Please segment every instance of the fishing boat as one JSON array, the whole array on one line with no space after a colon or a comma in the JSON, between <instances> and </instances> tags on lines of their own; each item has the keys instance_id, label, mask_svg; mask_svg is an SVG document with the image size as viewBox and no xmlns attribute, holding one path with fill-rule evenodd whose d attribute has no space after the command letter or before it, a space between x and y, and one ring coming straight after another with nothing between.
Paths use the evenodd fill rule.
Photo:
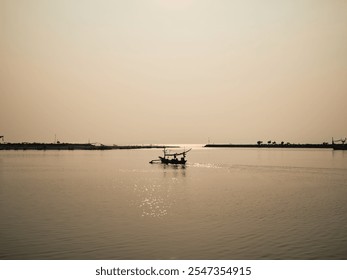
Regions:
<instances>
[{"instance_id":1,"label":"fishing boat","mask_svg":"<svg viewBox=\"0 0 347 280\"><path fill-rule=\"evenodd\" d=\"M345 144L345 143L347 139L346 137L345 139L341 139L337 140L332 139L332 148L335 150L347 150L347 144Z\"/></svg>"},{"instance_id":2,"label":"fishing boat","mask_svg":"<svg viewBox=\"0 0 347 280\"><path fill-rule=\"evenodd\" d=\"M178 153L171 153L167 152L166 148L164 148L163 153L164 151L164 155L163 156L159 156L159 159L155 159L150 161L149 163L153 164L153 163L172 164L178 164L185 165L187 161L186 159L186 155L191 149ZM181 156L180 158L178 157Z\"/></svg>"},{"instance_id":3,"label":"fishing boat","mask_svg":"<svg viewBox=\"0 0 347 280\"><path fill-rule=\"evenodd\" d=\"M333 147L334 150L347 150L347 145L341 144L334 144Z\"/></svg>"}]
</instances>

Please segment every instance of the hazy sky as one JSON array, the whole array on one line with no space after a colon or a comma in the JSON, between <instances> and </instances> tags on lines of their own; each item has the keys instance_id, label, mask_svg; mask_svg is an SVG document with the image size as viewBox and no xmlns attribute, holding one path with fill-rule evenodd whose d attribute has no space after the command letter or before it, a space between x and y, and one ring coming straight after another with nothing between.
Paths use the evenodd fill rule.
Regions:
<instances>
[{"instance_id":1,"label":"hazy sky","mask_svg":"<svg viewBox=\"0 0 347 280\"><path fill-rule=\"evenodd\" d=\"M211 142L254 143L258 140L301 142L321 142L347 136L347 0L238 0L53 0L0 0L0 75L0 135L5 135L5 141L16 142L29 141L54 142L55 133L61 142L101 142L107 144L146 143L206 143L210 137Z\"/></svg>"}]
</instances>

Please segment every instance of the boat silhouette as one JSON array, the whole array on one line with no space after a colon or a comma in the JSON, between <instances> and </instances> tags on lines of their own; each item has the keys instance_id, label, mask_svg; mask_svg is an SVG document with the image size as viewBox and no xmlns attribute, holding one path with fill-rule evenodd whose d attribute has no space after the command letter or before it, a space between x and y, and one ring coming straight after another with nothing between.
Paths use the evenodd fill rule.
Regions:
<instances>
[{"instance_id":1,"label":"boat silhouette","mask_svg":"<svg viewBox=\"0 0 347 280\"><path fill-rule=\"evenodd\" d=\"M149 163L153 164L153 163L172 164L178 164L185 165L187 161L186 159L186 155L191 149L183 151L184 152L174 153L168 153L165 147L163 151L164 155L163 156L159 156L158 159L151 160ZM178 157L181 156L180 158Z\"/></svg>"}]
</instances>

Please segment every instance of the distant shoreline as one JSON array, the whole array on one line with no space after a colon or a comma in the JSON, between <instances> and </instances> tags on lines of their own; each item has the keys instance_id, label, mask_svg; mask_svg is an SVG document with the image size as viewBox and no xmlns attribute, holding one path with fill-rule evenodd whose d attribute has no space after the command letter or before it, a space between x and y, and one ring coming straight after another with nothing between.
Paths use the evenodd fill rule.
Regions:
<instances>
[{"instance_id":1,"label":"distant shoreline","mask_svg":"<svg viewBox=\"0 0 347 280\"><path fill-rule=\"evenodd\" d=\"M153 149L176 148L181 148L177 145L110 145L97 144L85 143L29 143L25 142L23 143L0 143L0 150L117 150L126 149L130 150L137 149ZM311 149L339 149L346 150L347 145L323 143L324 144L288 144L290 143L282 144L283 143L277 144L272 143L270 144L220 144L207 144L201 147L210 148L268 148L272 149L275 148L290 149L298 148Z\"/></svg>"},{"instance_id":2,"label":"distant shoreline","mask_svg":"<svg viewBox=\"0 0 347 280\"><path fill-rule=\"evenodd\" d=\"M259 144L261 145L255 144L207 144L203 147L210 148L290 148L288 149L297 148L310 148L329 149L333 149L333 144L329 144L325 143L327 144Z\"/></svg>"},{"instance_id":3,"label":"distant shoreline","mask_svg":"<svg viewBox=\"0 0 347 280\"><path fill-rule=\"evenodd\" d=\"M80 143L2 143L0 146L0 150L102 150L125 149L152 149L175 148L179 148L179 146L152 145L107 145L99 144L99 145L87 143L86 144Z\"/></svg>"}]
</instances>

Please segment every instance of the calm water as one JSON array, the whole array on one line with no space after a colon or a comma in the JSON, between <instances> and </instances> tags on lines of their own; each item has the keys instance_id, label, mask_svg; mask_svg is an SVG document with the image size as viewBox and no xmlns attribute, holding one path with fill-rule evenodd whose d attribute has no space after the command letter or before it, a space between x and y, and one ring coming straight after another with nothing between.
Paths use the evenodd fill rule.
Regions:
<instances>
[{"instance_id":1,"label":"calm water","mask_svg":"<svg viewBox=\"0 0 347 280\"><path fill-rule=\"evenodd\" d=\"M161 150L64 151L0 151L0 259L347 259L347 151L316 150L244 149L211 149L195 148L188 155L188 164L186 168L147 163L161 154Z\"/></svg>"}]
</instances>

